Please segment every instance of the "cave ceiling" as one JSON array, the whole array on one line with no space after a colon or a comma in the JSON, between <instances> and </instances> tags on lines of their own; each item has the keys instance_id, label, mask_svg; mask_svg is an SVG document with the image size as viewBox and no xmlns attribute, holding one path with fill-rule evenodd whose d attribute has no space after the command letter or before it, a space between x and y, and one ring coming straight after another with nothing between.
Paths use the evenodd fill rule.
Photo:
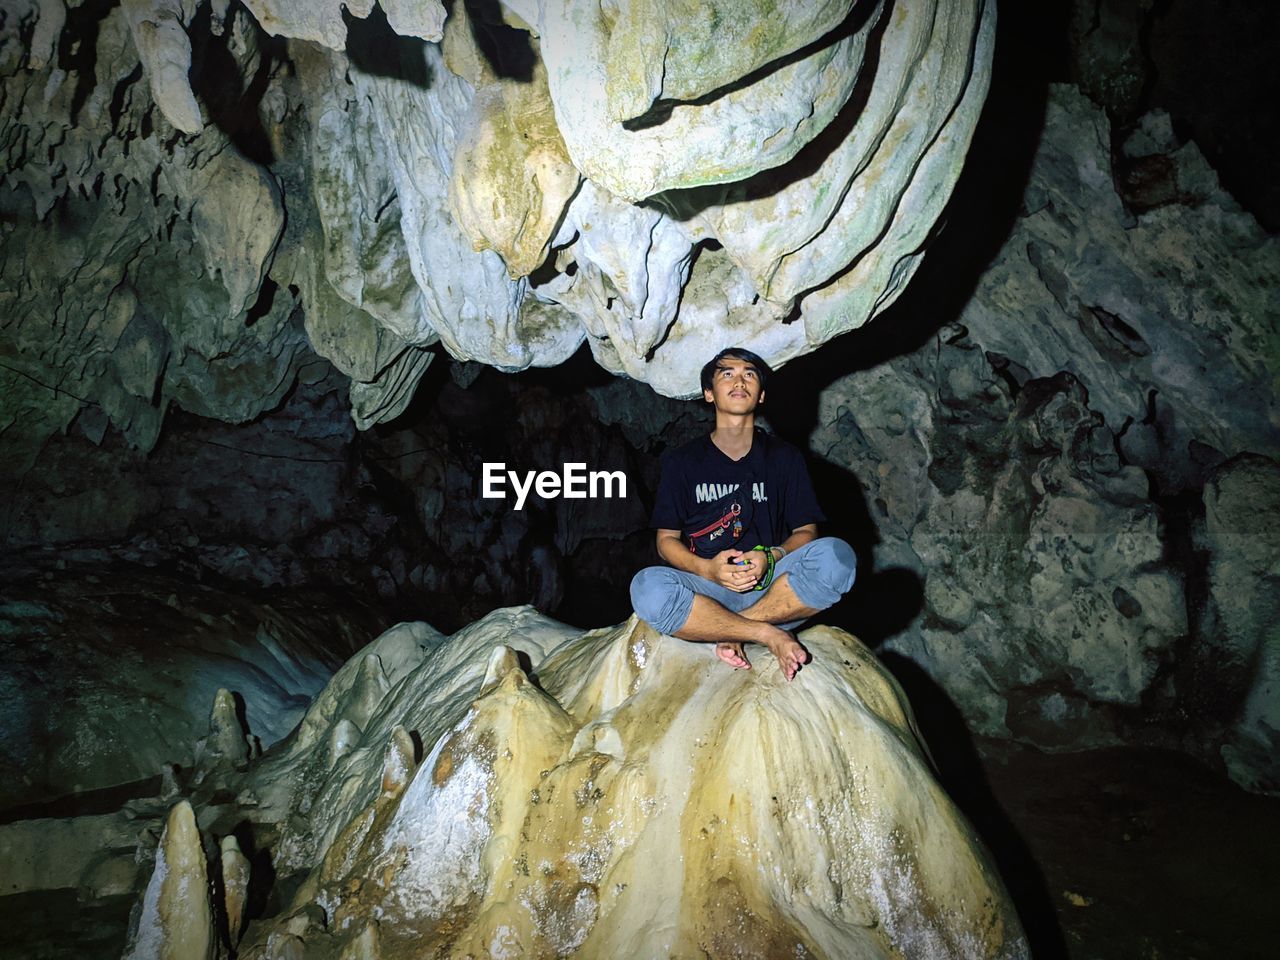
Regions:
<instances>
[{"instance_id":1,"label":"cave ceiling","mask_svg":"<svg viewBox=\"0 0 1280 960\"><path fill-rule=\"evenodd\" d=\"M362 428L402 413L426 367L440 352L510 371L561 364L585 343L599 365L669 396L693 396L704 356L729 343L748 346L779 365L884 312L914 274L961 168L988 87L995 4L978 0L809 4L776 18L763 0L720 0L698 14L684 3L420 3L151 0L17 1L0 10L0 161L4 210L0 286L6 300L0 381L11 476L28 467L44 440L90 407L142 451L153 447L169 407L239 423L274 407L322 356L349 377L352 416Z\"/></svg>"}]
</instances>

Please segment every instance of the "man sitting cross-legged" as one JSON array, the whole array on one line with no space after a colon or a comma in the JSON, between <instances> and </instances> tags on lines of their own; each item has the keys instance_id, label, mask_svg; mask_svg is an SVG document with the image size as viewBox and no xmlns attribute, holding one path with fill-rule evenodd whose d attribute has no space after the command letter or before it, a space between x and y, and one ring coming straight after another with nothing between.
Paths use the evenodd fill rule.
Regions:
<instances>
[{"instance_id":1,"label":"man sitting cross-legged","mask_svg":"<svg viewBox=\"0 0 1280 960\"><path fill-rule=\"evenodd\" d=\"M743 644L760 643L775 655L785 676L790 680L810 656L790 631L811 616L835 603L852 585L857 567L854 552L842 539L818 537L817 523L823 520L802 455L794 447L755 427L755 410L764 400L769 367L751 351L730 348L717 355L701 370L704 399L715 406L716 430L664 456L661 479L652 517L658 552L670 567L648 567L637 574L630 585L633 607L639 617L661 632L687 640L715 643L717 656L736 669L750 669Z\"/></svg>"}]
</instances>

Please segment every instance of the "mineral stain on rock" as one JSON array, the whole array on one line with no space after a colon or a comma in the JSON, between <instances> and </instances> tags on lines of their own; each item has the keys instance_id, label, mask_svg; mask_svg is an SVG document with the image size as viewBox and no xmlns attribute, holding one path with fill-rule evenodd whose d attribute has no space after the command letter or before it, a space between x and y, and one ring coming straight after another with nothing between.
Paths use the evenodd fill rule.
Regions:
<instances>
[{"instance_id":1,"label":"mineral stain on rock","mask_svg":"<svg viewBox=\"0 0 1280 960\"><path fill-rule=\"evenodd\" d=\"M382 756L353 754L333 776L350 785L312 809L312 834L342 837L319 857L291 909L319 903L337 922L303 936L308 949L338 955L375 922L382 957L428 946L439 956L678 956L706 951L716 956L898 957L932 955L991 958L1027 955L1016 914L983 849L934 779L900 688L853 637L829 627L803 634L814 660L791 685L764 668L749 672L725 671L708 648L659 636L635 619L610 630L572 633L526 609L499 612L456 635L422 659L389 693L366 735L382 739L381 724L437 731L431 752L397 799L373 789L382 778ZM315 735L308 746L291 744L256 768L263 787L326 743ZM265 960L278 921L259 924L239 955ZM514 650L536 666L538 686L529 681ZM642 665L632 653L639 644L648 651Z\"/></svg>"}]
</instances>

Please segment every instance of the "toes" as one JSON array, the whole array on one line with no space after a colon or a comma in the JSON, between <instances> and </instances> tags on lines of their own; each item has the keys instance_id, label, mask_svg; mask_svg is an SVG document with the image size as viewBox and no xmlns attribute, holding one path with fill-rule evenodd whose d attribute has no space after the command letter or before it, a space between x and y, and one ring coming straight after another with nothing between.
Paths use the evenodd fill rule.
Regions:
<instances>
[{"instance_id":1,"label":"toes","mask_svg":"<svg viewBox=\"0 0 1280 960\"><path fill-rule=\"evenodd\" d=\"M736 669L749 669L750 665L745 656L739 644L721 643L716 646L715 651L717 656L725 663Z\"/></svg>"}]
</instances>

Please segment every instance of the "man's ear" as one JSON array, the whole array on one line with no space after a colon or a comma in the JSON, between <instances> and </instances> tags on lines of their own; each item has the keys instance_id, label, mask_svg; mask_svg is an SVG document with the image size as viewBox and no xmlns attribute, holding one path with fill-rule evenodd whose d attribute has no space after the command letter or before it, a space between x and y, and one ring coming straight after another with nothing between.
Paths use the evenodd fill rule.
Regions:
<instances>
[{"instance_id":1,"label":"man's ear","mask_svg":"<svg viewBox=\"0 0 1280 960\"><path fill-rule=\"evenodd\" d=\"M765 400L765 395L766 397L765 391L762 390L758 401L757 405L763 404Z\"/></svg>"},{"instance_id":2,"label":"man's ear","mask_svg":"<svg viewBox=\"0 0 1280 960\"><path fill-rule=\"evenodd\" d=\"M714 395L712 391L708 389L704 389L704 398L705 402L710 403L714 403Z\"/></svg>"}]
</instances>

